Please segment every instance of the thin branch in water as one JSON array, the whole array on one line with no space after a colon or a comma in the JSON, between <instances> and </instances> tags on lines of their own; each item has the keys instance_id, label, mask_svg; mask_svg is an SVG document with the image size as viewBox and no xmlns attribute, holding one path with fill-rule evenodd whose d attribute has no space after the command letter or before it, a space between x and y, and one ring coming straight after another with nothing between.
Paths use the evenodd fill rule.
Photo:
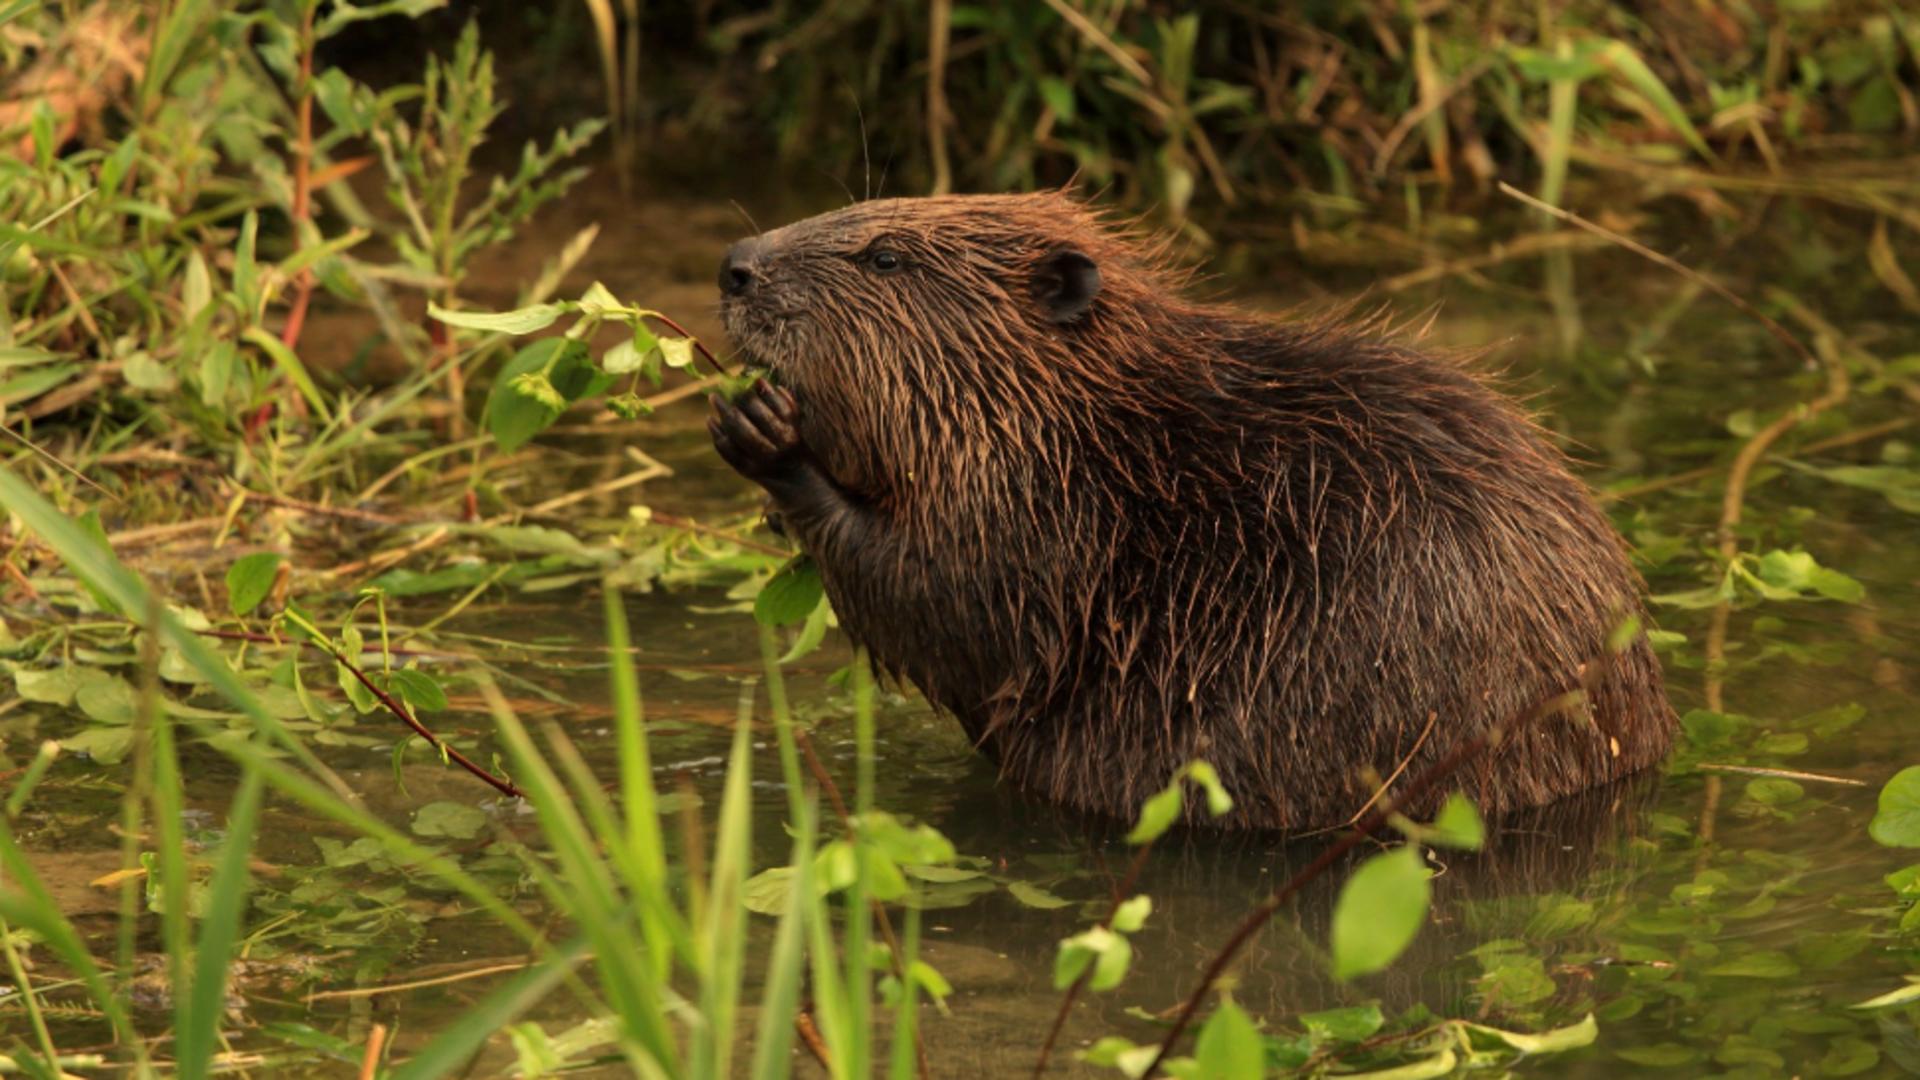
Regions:
<instances>
[{"instance_id":1,"label":"thin branch in water","mask_svg":"<svg viewBox=\"0 0 1920 1080\"><path fill-rule=\"evenodd\" d=\"M1061 1032L1074 1004L1094 974L1094 965L1089 964L1076 980L1066 989L1035 1063L1032 1075L1036 1080L1043 1076ZM1121 906L1131 893L1143 869L1155 842L1149 841L1139 847L1114 893L1111 905L1099 924L1102 929L1109 929Z\"/></svg>"},{"instance_id":2,"label":"thin branch in water","mask_svg":"<svg viewBox=\"0 0 1920 1080\"><path fill-rule=\"evenodd\" d=\"M1490 726L1459 744L1417 777L1400 797L1388 796L1340 840L1328 846L1313 862L1280 886L1242 921L1209 963L1198 984L1184 1002L1142 1076L1153 1076L1191 1023L1201 1004L1240 951L1286 902L1312 881L1326 873L1352 850L1371 839L1400 806L1414 804L1467 763L1506 740L1508 736L1548 716L1576 708L1586 701L1609 658L1605 653L1583 666L1578 687L1554 696L1506 722Z\"/></svg>"}]
</instances>

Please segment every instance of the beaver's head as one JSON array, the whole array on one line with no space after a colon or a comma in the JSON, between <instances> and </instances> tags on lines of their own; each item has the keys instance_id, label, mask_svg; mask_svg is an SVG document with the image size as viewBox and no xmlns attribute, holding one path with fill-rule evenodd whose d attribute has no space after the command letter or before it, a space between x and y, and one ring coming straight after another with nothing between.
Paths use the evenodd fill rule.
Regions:
<instances>
[{"instance_id":1,"label":"beaver's head","mask_svg":"<svg viewBox=\"0 0 1920 1080\"><path fill-rule=\"evenodd\" d=\"M724 327L746 357L792 385L817 385L821 376L890 381L893 375L971 378L992 381L995 359L1032 360L1073 336L1083 338L1138 296L1163 292L1159 255L1123 231L1109 228L1094 210L1061 192L1024 195L905 198L862 202L738 242L727 251L719 275Z\"/></svg>"}]
</instances>

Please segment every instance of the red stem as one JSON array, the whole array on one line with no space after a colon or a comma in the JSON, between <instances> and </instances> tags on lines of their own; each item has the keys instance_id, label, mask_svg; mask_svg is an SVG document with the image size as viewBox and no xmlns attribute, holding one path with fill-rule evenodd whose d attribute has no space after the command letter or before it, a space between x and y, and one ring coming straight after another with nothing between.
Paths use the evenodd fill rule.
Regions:
<instances>
[{"instance_id":1,"label":"red stem","mask_svg":"<svg viewBox=\"0 0 1920 1080\"><path fill-rule=\"evenodd\" d=\"M1043 1075L1064 1024L1075 1001L1093 974L1094 966L1090 964L1069 987L1064 995L1034 1067L1033 1075L1036 1079ZM1127 899L1142 871L1154 842L1150 841L1140 847L1132 860L1125 876L1115 891L1111 907L1099 925L1103 928L1109 928L1121 905Z\"/></svg>"},{"instance_id":2,"label":"red stem","mask_svg":"<svg viewBox=\"0 0 1920 1080\"><path fill-rule=\"evenodd\" d=\"M325 652L350 673L390 712L405 723L436 750L503 794L522 800L525 796L510 780L495 775L434 734L412 715L403 704L373 682L367 674L328 643L309 639L278 639L268 635L239 632L207 630L200 632L203 636L272 644L311 644Z\"/></svg>"},{"instance_id":3,"label":"red stem","mask_svg":"<svg viewBox=\"0 0 1920 1080\"><path fill-rule=\"evenodd\" d=\"M653 312L650 317L662 323L691 342L693 347L719 372L726 373L726 369L722 366L714 355L700 340L671 318L665 315Z\"/></svg>"}]
</instances>

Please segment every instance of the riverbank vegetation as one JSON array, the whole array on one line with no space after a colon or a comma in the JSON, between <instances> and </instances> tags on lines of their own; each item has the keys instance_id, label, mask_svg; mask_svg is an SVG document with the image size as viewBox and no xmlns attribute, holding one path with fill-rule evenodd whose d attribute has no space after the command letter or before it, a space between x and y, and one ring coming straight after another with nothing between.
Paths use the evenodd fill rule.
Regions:
<instances>
[{"instance_id":1,"label":"riverbank vegetation","mask_svg":"<svg viewBox=\"0 0 1920 1080\"><path fill-rule=\"evenodd\" d=\"M1920 982L1920 824L1909 667L1920 658L1915 427L1920 421L1920 17L1883 3L1165 5L1128 0L518 5L401 0L0 1L0 961L0 1070L363 1075L925 1076L1051 1064L1099 1075L1442 1075L1464 1068L1656 1068L1842 1076L1913 1067ZM1205 762L1193 763L1121 831L1050 835L993 791L904 689L879 685L837 631L819 583L710 460L695 403L744 379L710 317L710 276L726 236L754 228L725 202L791 217L850 197L1072 184L1171 233L1215 289L1301 303L1370 296L1410 308L1440 300L1448 345L1518 337L1517 378L1585 461L1647 575L1685 737L1657 794L1632 795L1590 862L1526 855L1458 800L1431 823L1357 806L1354 832L1285 846L1243 873L1215 837L1168 832L1185 799L1226 809ZM946 785L989 808L983 828L927 790Z\"/></svg>"}]
</instances>

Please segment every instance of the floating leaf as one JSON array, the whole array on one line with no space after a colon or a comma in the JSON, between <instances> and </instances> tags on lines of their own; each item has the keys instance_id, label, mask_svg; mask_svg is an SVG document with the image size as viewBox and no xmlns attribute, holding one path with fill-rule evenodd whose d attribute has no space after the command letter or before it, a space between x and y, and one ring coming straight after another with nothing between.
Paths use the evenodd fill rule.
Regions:
<instances>
[{"instance_id":1,"label":"floating leaf","mask_svg":"<svg viewBox=\"0 0 1920 1080\"><path fill-rule=\"evenodd\" d=\"M1384 1026L1384 1016L1377 1005L1369 1004L1301 1015L1298 1020L1315 1043L1353 1043L1371 1037Z\"/></svg>"},{"instance_id":2,"label":"floating leaf","mask_svg":"<svg viewBox=\"0 0 1920 1080\"><path fill-rule=\"evenodd\" d=\"M1024 881L1014 881L1007 884L1008 893L1022 904L1036 909L1047 910L1069 906L1072 902Z\"/></svg>"},{"instance_id":3,"label":"floating leaf","mask_svg":"<svg viewBox=\"0 0 1920 1080\"><path fill-rule=\"evenodd\" d=\"M50 670L15 669L14 676L16 691L24 701L48 704L65 707L71 704L86 670L72 665Z\"/></svg>"},{"instance_id":4,"label":"floating leaf","mask_svg":"<svg viewBox=\"0 0 1920 1080\"><path fill-rule=\"evenodd\" d=\"M1381 970L1393 962L1413 940L1426 918L1432 892L1428 873L1414 845L1406 845L1367 859L1343 885L1334 911L1331 938L1334 976L1342 981Z\"/></svg>"},{"instance_id":5,"label":"floating leaf","mask_svg":"<svg viewBox=\"0 0 1920 1080\"><path fill-rule=\"evenodd\" d=\"M118 764L124 760L132 748L134 735L133 728L126 726L102 726L89 729L58 741L64 751L83 753L99 764L107 765Z\"/></svg>"},{"instance_id":6,"label":"floating leaf","mask_svg":"<svg viewBox=\"0 0 1920 1080\"><path fill-rule=\"evenodd\" d=\"M284 559L280 554L271 552L248 554L236 560L228 569L226 579L230 609L235 616L243 616L254 610L271 592Z\"/></svg>"},{"instance_id":7,"label":"floating leaf","mask_svg":"<svg viewBox=\"0 0 1920 1080\"><path fill-rule=\"evenodd\" d=\"M1869 833L1877 843L1892 847L1920 847L1920 766L1909 766L1898 773L1885 785L1879 795L1877 811L1869 826Z\"/></svg>"},{"instance_id":8,"label":"floating leaf","mask_svg":"<svg viewBox=\"0 0 1920 1080\"><path fill-rule=\"evenodd\" d=\"M437 836L458 839L472 839L484 829L488 820L485 812L471 805L447 801L439 801L425 805L416 812L412 825L412 831L421 836Z\"/></svg>"}]
</instances>

